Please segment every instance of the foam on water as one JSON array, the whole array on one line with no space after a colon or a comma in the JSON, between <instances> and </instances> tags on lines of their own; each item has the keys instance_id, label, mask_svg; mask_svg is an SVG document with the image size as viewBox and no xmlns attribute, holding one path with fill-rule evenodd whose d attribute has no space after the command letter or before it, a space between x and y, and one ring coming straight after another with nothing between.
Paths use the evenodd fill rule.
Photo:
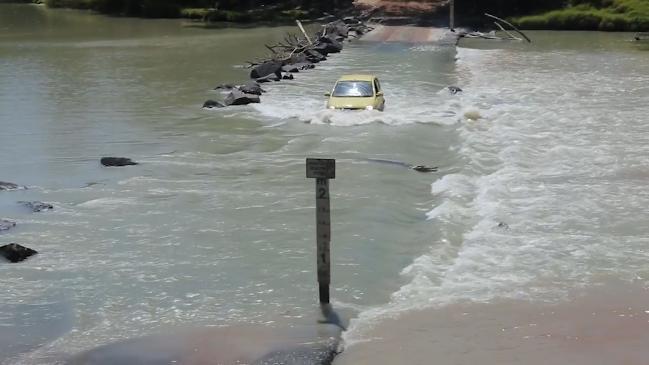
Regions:
<instances>
[{"instance_id":1,"label":"foam on water","mask_svg":"<svg viewBox=\"0 0 649 365\"><path fill-rule=\"evenodd\" d=\"M468 163L460 171L443 177L432 184L432 193L443 200L426 214L432 224L441 225L442 239L426 254L415 259L401 274L408 282L392 295L390 302L361 313L345 334L347 344L370 340L364 335L376 322L405 310L442 305L460 300L487 301L495 297L524 298L543 301L560 299L567 289L590 284L599 275L613 275L617 278L649 280L645 249L649 228L640 222L648 218L649 191L643 178L619 173L648 164L648 125L641 121L648 112L646 88L648 65L639 54L607 52L575 53L571 51L542 52L503 50L482 50L459 48L458 67L464 78L460 109L468 120L457 129L463 141L458 151Z\"/></svg>"}]
</instances>

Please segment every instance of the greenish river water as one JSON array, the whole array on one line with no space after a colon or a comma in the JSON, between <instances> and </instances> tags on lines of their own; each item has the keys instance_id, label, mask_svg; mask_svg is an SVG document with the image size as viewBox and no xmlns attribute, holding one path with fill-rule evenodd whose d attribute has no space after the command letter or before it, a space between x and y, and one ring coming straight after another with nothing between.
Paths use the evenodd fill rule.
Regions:
<instances>
[{"instance_id":1,"label":"greenish river water","mask_svg":"<svg viewBox=\"0 0 649 365\"><path fill-rule=\"evenodd\" d=\"M462 41L461 47L354 42L314 70L297 74L295 80L266 85L261 104L212 111L200 109L205 100L223 97L212 90L217 84L247 80L246 61L265 54L263 44L277 41L294 28L203 29L184 26L180 21L115 18L28 5L0 5L0 179L28 186L27 190L0 193L0 217L18 222L16 228L0 234L0 244L17 242L41 252L23 264L0 264L0 364L41 364L118 340L173 331L178 327L247 324L294 324L312 320L316 304L314 182L305 178L305 157L337 158L336 179L331 182L332 216L333 305L353 323L345 338L350 345L361 339L363 327L407 308L436 306L463 299L486 301L496 297L520 297L553 301L570 288L589 285L606 275L629 280L649 277L646 260L649 130L644 120L649 113L649 66L647 48L627 41L629 34L532 32L533 45ZM325 110L323 95L341 74L367 72L379 75L386 93L386 111L340 112ZM142 164L125 168L101 168L101 156L126 156ZM52 212L29 213L16 202L36 199L55 204ZM375 162L371 158L441 167L438 173L422 174L396 164ZM452 96L444 87L458 84L466 92ZM510 229L497 228L504 221Z\"/></svg>"}]
</instances>

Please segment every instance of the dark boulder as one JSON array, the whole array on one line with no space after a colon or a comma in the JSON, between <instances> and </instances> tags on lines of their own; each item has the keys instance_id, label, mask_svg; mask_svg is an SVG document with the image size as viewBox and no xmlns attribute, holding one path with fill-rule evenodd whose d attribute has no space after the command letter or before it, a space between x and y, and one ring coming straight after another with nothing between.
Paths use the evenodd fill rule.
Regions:
<instances>
[{"instance_id":1,"label":"dark boulder","mask_svg":"<svg viewBox=\"0 0 649 365\"><path fill-rule=\"evenodd\" d=\"M27 189L23 186L20 186L14 183L0 181L0 191L7 190L14 190Z\"/></svg>"},{"instance_id":2,"label":"dark boulder","mask_svg":"<svg viewBox=\"0 0 649 365\"><path fill-rule=\"evenodd\" d=\"M258 82L249 82L244 85L240 86L238 89L242 92L246 94L260 95L266 91L262 89Z\"/></svg>"},{"instance_id":3,"label":"dark boulder","mask_svg":"<svg viewBox=\"0 0 649 365\"><path fill-rule=\"evenodd\" d=\"M300 52L302 53L293 54L288 61L287 61L283 64L295 64L307 62L307 57L304 53Z\"/></svg>"},{"instance_id":4,"label":"dark boulder","mask_svg":"<svg viewBox=\"0 0 649 365\"><path fill-rule=\"evenodd\" d=\"M323 57L327 56L329 52L328 51L329 47L326 42L320 42L315 44L311 50L308 50L304 52L309 56L311 56L313 52L317 53L318 55L314 55L317 57L319 55Z\"/></svg>"},{"instance_id":5,"label":"dark boulder","mask_svg":"<svg viewBox=\"0 0 649 365\"><path fill-rule=\"evenodd\" d=\"M287 73L282 76L283 81L284 80L293 80L294 78L293 74L289 73Z\"/></svg>"},{"instance_id":6,"label":"dark boulder","mask_svg":"<svg viewBox=\"0 0 649 365\"><path fill-rule=\"evenodd\" d=\"M337 53L341 52L343 48L343 44L339 41L334 38L328 37L320 37L318 44L313 48L318 51L323 51L327 53Z\"/></svg>"},{"instance_id":7,"label":"dark boulder","mask_svg":"<svg viewBox=\"0 0 649 365\"><path fill-rule=\"evenodd\" d=\"M220 108L225 107L225 105L217 101L212 100L208 100L203 104L203 108L207 108L209 109L216 108Z\"/></svg>"},{"instance_id":8,"label":"dark boulder","mask_svg":"<svg viewBox=\"0 0 649 365\"><path fill-rule=\"evenodd\" d=\"M342 50L342 45L340 42L334 41L336 43L330 42L324 42L317 45L314 49L319 52L322 51L324 55L325 54L336 53L340 53Z\"/></svg>"},{"instance_id":9,"label":"dark boulder","mask_svg":"<svg viewBox=\"0 0 649 365\"><path fill-rule=\"evenodd\" d=\"M309 49L304 52L306 55L309 62L313 63L317 63L323 61L324 61L328 58L326 58L327 53L322 53L325 51L322 51L318 50L318 45L316 45L313 49ZM324 46L324 50L328 47Z\"/></svg>"},{"instance_id":10,"label":"dark boulder","mask_svg":"<svg viewBox=\"0 0 649 365\"><path fill-rule=\"evenodd\" d=\"M349 31L349 28L344 22L340 21L338 22L331 23L326 26L325 35L328 37L336 38L334 37L340 36L346 38Z\"/></svg>"},{"instance_id":11,"label":"dark boulder","mask_svg":"<svg viewBox=\"0 0 649 365\"><path fill-rule=\"evenodd\" d=\"M415 165L417 166L412 166L411 168L416 171L426 173L430 172L434 172L438 171L438 168L436 167L432 167L421 165Z\"/></svg>"},{"instance_id":12,"label":"dark boulder","mask_svg":"<svg viewBox=\"0 0 649 365\"><path fill-rule=\"evenodd\" d=\"M100 161L102 165L110 167L117 167L131 165L138 165L138 163L133 161L129 158L119 157L103 157Z\"/></svg>"},{"instance_id":13,"label":"dark boulder","mask_svg":"<svg viewBox=\"0 0 649 365\"><path fill-rule=\"evenodd\" d=\"M366 33L367 32L367 28L363 27L351 27L349 33L349 37L359 37Z\"/></svg>"},{"instance_id":14,"label":"dark boulder","mask_svg":"<svg viewBox=\"0 0 649 365\"><path fill-rule=\"evenodd\" d=\"M250 78L257 79L265 77L269 75L275 75L281 78L281 71L282 63L277 61L268 61L256 66L252 69L250 74Z\"/></svg>"},{"instance_id":15,"label":"dark boulder","mask_svg":"<svg viewBox=\"0 0 649 365\"><path fill-rule=\"evenodd\" d=\"M51 204L38 201L19 201L18 203L32 210L32 212L40 212L49 210L53 210L53 205Z\"/></svg>"},{"instance_id":16,"label":"dark boulder","mask_svg":"<svg viewBox=\"0 0 649 365\"><path fill-rule=\"evenodd\" d=\"M6 231L16 226L16 224L15 222L3 219L0 219L0 232L2 231Z\"/></svg>"},{"instance_id":17,"label":"dark boulder","mask_svg":"<svg viewBox=\"0 0 649 365\"><path fill-rule=\"evenodd\" d=\"M10 262L15 263L20 262L33 255L37 254L38 252L32 249L13 243L0 247L0 255Z\"/></svg>"},{"instance_id":18,"label":"dark boulder","mask_svg":"<svg viewBox=\"0 0 649 365\"><path fill-rule=\"evenodd\" d=\"M448 89L450 93L454 95L462 92L463 91L460 87L454 86L448 86Z\"/></svg>"},{"instance_id":19,"label":"dark boulder","mask_svg":"<svg viewBox=\"0 0 649 365\"><path fill-rule=\"evenodd\" d=\"M247 94L235 89L225 98L225 104L229 106L230 105L246 105L252 103L259 103L260 99L258 95Z\"/></svg>"}]
</instances>

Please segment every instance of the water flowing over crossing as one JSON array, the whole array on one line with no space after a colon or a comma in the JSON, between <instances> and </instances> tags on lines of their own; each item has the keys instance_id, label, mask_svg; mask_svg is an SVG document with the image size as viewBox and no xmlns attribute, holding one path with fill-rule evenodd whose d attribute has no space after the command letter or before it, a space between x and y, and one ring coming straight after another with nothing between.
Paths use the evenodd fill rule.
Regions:
<instances>
[{"instance_id":1,"label":"water flowing over crossing","mask_svg":"<svg viewBox=\"0 0 649 365\"><path fill-rule=\"evenodd\" d=\"M442 305L463 299L485 301L499 296L554 300L569 288L587 285L602 276L648 279L645 251L648 191L646 184L648 126L642 121L649 112L646 52L619 41L624 35L535 32L533 45L467 43L458 48L428 44L353 42L316 69L296 74L296 80L266 84L261 104L213 111L199 108L205 99L217 96L214 85L246 79L247 70L239 67L266 43L283 36L285 28L207 30L181 27L177 22L105 18L82 13L3 5L0 18L12 34L0 37L0 178L29 186L28 190L0 193L0 216L16 220L16 229L0 235L2 243L17 242L37 249L40 254L18 266L1 265L0 325L31 341L0 342L1 352L11 354L3 364L40 364L117 340L170 331L177 327L249 324L283 325L310 321L317 298L313 255L315 250L312 182L304 178L304 157L328 157L337 159L336 180L332 180L332 303L345 317L354 318L345 337L349 345L364 340L365 329L383 318L407 309ZM323 94L342 73L376 73L386 93L386 111L325 111ZM141 165L120 169L101 168L97 160L104 155L129 155ZM40 200L54 204L54 211L33 214L15 202ZM4 9L42 20L43 28L29 28ZM382 160L440 167L436 173L422 173ZM459 85L465 92L452 95L448 85ZM15 313L26 313L31 322Z\"/></svg>"}]
</instances>

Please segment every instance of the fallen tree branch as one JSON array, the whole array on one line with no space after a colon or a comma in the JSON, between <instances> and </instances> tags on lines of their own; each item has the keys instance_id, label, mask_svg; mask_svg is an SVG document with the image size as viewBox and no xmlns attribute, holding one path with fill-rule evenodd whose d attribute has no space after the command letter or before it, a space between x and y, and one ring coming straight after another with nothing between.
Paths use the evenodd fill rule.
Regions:
<instances>
[{"instance_id":1,"label":"fallen tree branch","mask_svg":"<svg viewBox=\"0 0 649 365\"><path fill-rule=\"evenodd\" d=\"M504 28L500 23L496 22L493 23L497 26L504 32L513 40L523 41L521 40L523 39L516 37Z\"/></svg>"},{"instance_id":2,"label":"fallen tree branch","mask_svg":"<svg viewBox=\"0 0 649 365\"><path fill-rule=\"evenodd\" d=\"M489 17L500 21L510 26L511 27L519 34L530 43L531 43L531 40L525 34L512 24L507 21L503 19L487 13L484 14Z\"/></svg>"},{"instance_id":3,"label":"fallen tree branch","mask_svg":"<svg viewBox=\"0 0 649 365\"><path fill-rule=\"evenodd\" d=\"M306 39L310 45L313 45L313 43L306 32L302 24L299 20L296 20L296 22L299 28L302 32Z\"/></svg>"}]
</instances>

